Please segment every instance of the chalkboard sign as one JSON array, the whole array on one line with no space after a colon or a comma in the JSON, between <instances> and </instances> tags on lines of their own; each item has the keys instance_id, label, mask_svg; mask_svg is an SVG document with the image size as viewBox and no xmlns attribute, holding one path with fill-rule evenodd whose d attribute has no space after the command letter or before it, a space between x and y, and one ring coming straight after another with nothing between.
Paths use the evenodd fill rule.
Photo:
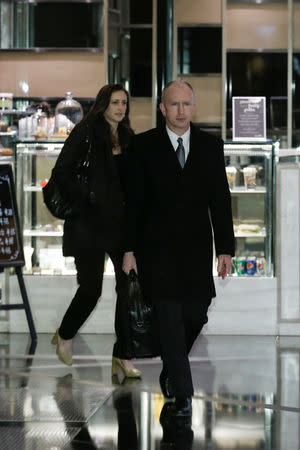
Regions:
<instances>
[{"instance_id":1,"label":"chalkboard sign","mask_svg":"<svg viewBox=\"0 0 300 450\"><path fill-rule=\"evenodd\" d=\"M19 267L24 266L25 262L22 242L19 223L16 199L14 183L12 171L12 166L9 164L0 164L0 267Z\"/></svg>"}]
</instances>

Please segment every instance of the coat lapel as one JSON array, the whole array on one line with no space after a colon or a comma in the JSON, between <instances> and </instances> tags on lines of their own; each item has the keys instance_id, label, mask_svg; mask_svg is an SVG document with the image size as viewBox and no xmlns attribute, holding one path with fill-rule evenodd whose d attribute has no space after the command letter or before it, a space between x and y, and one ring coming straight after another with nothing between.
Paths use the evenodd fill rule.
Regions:
<instances>
[{"instance_id":1,"label":"coat lapel","mask_svg":"<svg viewBox=\"0 0 300 450\"><path fill-rule=\"evenodd\" d=\"M190 144L190 146L189 153L184 166L183 171L188 169L192 162L199 146L199 143L197 138L197 134L196 130L192 124L191 125Z\"/></svg>"},{"instance_id":2,"label":"coat lapel","mask_svg":"<svg viewBox=\"0 0 300 450\"><path fill-rule=\"evenodd\" d=\"M170 140L165 127L162 127L159 131L158 143L158 147L159 147L161 151L160 152L167 166L174 170L175 170L179 173L182 172L182 169L179 162L172 144Z\"/></svg>"}]
</instances>

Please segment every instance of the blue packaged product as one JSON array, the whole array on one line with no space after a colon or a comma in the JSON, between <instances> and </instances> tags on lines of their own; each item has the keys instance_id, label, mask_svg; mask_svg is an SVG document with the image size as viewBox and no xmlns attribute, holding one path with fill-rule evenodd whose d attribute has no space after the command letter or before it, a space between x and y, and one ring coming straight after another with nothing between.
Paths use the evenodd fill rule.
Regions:
<instances>
[{"instance_id":1,"label":"blue packaged product","mask_svg":"<svg viewBox=\"0 0 300 450\"><path fill-rule=\"evenodd\" d=\"M256 261L256 257L254 256L248 256L246 260L246 275L251 276L255 275L256 273L257 265Z\"/></svg>"}]
</instances>

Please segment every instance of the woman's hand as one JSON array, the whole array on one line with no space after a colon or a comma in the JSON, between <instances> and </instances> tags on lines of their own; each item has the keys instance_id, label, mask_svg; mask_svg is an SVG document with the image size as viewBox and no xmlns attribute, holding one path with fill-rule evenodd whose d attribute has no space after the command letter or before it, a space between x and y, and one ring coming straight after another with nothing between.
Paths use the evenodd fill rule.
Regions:
<instances>
[{"instance_id":1,"label":"woman's hand","mask_svg":"<svg viewBox=\"0 0 300 450\"><path fill-rule=\"evenodd\" d=\"M123 260L123 264L122 268L124 272L128 275L131 269L134 269L135 272L138 273L137 268L136 259L133 252L126 252L124 255Z\"/></svg>"}]
</instances>

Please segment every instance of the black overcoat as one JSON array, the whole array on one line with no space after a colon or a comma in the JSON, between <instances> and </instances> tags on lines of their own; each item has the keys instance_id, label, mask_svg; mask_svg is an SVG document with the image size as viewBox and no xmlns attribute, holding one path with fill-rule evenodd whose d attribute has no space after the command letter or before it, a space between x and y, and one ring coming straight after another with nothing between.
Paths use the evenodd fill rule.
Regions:
<instances>
[{"instance_id":1,"label":"black overcoat","mask_svg":"<svg viewBox=\"0 0 300 450\"><path fill-rule=\"evenodd\" d=\"M53 173L57 181L62 187L65 193L76 205L80 206L81 212L78 216L65 220L63 239L63 256L75 256L96 253L98 249L112 250L121 248L121 237L123 225L124 201L124 195L121 188L119 174L114 160L108 133L104 126L101 122L93 123L82 122L75 126L65 143L56 162ZM90 144L91 150L90 163L88 173L88 185L78 185L75 180L77 164L86 156Z\"/></svg>"},{"instance_id":2,"label":"black overcoat","mask_svg":"<svg viewBox=\"0 0 300 450\"><path fill-rule=\"evenodd\" d=\"M213 244L213 233L215 242L216 254L227 254L234 255L234 239L230 193L225 170L223 146L222 140L197 129L191 124L190 151L183 170L181 168L165 127L154 129L134 137L130 176L128 180L128 198L126 212L126 226L125 247L127 251L133 250L137 255L140 274L145 294L149 300L199 301L204 302L215 296L215 290L212 272Z\"/></svg>"}]
</instances>

